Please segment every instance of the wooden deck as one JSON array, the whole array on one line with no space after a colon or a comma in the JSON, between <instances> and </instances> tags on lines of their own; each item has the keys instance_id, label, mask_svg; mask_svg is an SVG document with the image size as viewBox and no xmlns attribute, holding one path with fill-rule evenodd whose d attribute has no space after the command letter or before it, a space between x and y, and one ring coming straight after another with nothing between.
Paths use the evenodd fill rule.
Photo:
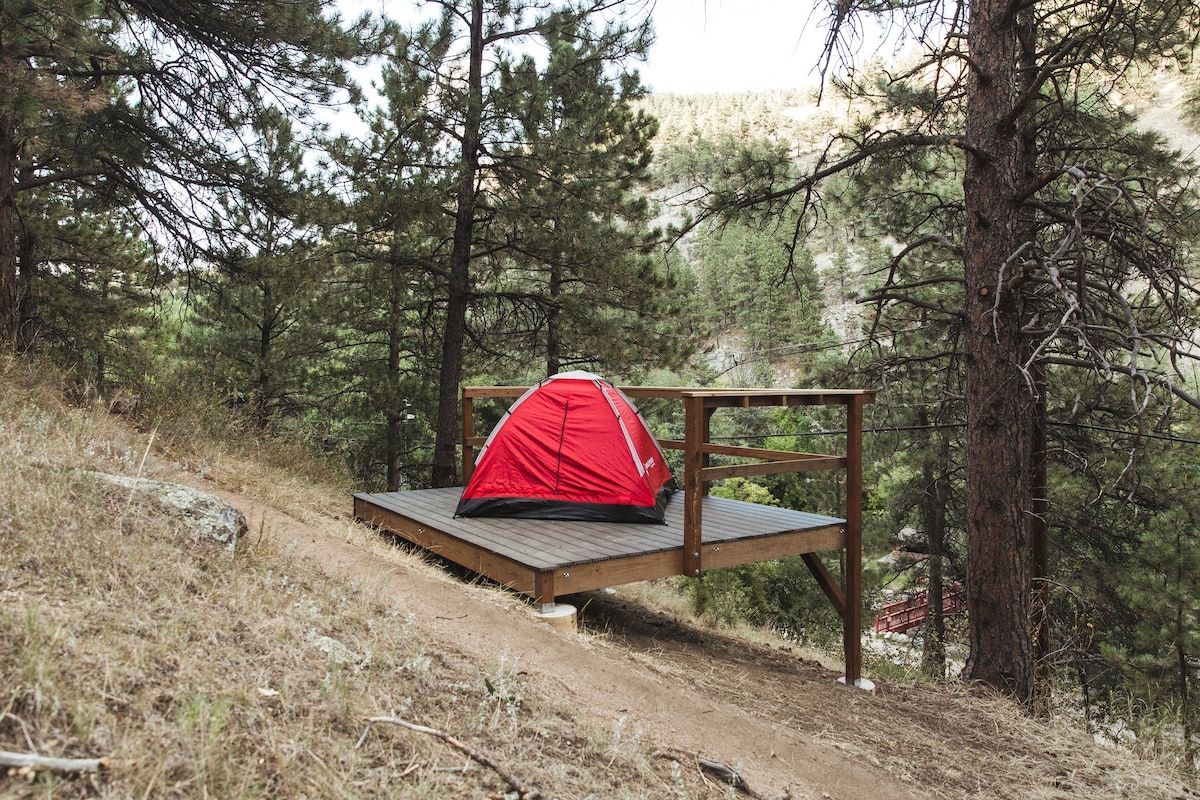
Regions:
<instances>
[{"instance_id":1,"label":"wooden deck","mask_svg":"<svg viewBox=\"0 0 1200 800\"><path fill-rule=\"evenodd\" d=\"M374 524L453 562L499 582L544 604L554 604L556 596L679 574L683 558L683 495L679 492L665 507L666 524L586 522L493 518L455 518L454 513L463 488L452 488L354 495L354 514L358 519ZM716 497L704 497L701 556L706 569L844 548L846 520Z\"/></svg>"},{"instance_id":2,"label":"wooden deck","mask_svg":"<svg viewBox=\"0 0 1200 800\"><path fill-rule=\"evenodd\" d=\"M462 488L354 495L354 516L385 529L448 560L548 605L561 595L674 575L699 576L706 570L800 555L843 622L846 684L858 683L861 669L861 629L862 434L864 406L875 400L871 390L710 389L669 387L619 387L631 398L650 398L680 402L684 412L684 440L660 440L661 447L683 451L683 475L676 475L683 488L667 503L667 525L453 517ZM712 419L717 410L796 406L842 407L845 419L844 448L841 455L800 453L713 443L711 436ZM833 470L843 476L844 519L712 497L707 493L711 483L725 478ZM473 468L475 451L487 440L474 432L474 403L520 397L528 387L501 386L463 388L462 480L466 484ZM840 558L840 579L828 570L818 553L836 549ZM714 457L727 463L712 465Z\"/></svg>"}]
</instances>

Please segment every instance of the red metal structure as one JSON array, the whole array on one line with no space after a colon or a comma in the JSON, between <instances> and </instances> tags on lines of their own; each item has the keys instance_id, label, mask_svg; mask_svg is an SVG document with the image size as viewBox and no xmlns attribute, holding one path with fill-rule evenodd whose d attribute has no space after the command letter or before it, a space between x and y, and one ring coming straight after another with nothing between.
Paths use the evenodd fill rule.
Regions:
<instances>
[{"instance_id":1,"label":"red metal structure","mask_svg":"<svg viewBox=\"0 0 1200 800\"><path fill-rule=\"evenodd\" d=\"M892 632L902 633L925 624L928 616L928 592L922 591L902 600L883 606L876 617L874 627L875 633ZM943 614L948 615L960 612L964 607L961 587L944 590L942 604Z\"/></svg>"}]
</instances>

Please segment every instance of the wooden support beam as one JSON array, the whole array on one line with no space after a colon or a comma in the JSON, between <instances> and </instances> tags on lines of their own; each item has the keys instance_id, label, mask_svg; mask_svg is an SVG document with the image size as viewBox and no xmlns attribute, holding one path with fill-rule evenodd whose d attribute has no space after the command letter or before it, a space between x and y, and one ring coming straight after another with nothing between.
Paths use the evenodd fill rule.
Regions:
<instances>
[{"instance_id":1,"label":"wooden support beam","mask_svg":"<svg viewBox=\"0 0 1200 800\"><path fill-rule=\"evenodd\" d=\"M846 684L852 686L861 678L862 592L862 573L863 439L864 395L851 396L847 406L846 475L846 495L845 598L846 606L843 614Z\"/></svg>"},{"instance_id":2,"label":"wooden support beam","mask_svg":"<svg viewBox=\"0 0 1200 800\"><path fill-rule=\"evenodd\" d=\"M713 444L709 442L704 445L704 451L709 454L734 456L772 461L800 461L808 459L826 459L832 457L824 454L811 454L792 451L768 449L752 447Z\"/></svg>"},{"instance_id":3,"label":"wooden support beam","mask_svg":"<svg viewBox=\"0 0 1200 800\"><path fill-rule=\"evenodd\" d=\"M626 584L632 582L671 577L680 574L681 547L672 550L607 560L574 566L555 573L555 592L561 594L570 594Z\"/></svg>"},{"instance_id":4,"label":"wooden support beam","mask_svg":"<svg viewBox=\"0 0 1200 800\"><path fill-rule=\"evenodd\" d=\"M379 507L360 497L355 497L354 512L356 520L382 528L409 542L415 544L433 554L493 580L522 594L533 597L536 591L535 584L538 572L532 568L481 548L475 547L434 527L417 522L391 510Z\"/></svg>"},{"instance_id":5,"label":"wooden support beam","mask_svg":"<svg viewBox=\"0 0 1200 800\"><path fill-rule=\"evenodd\" d=\"M801 557L840 617L845 621L846 597L842 589L838 584L836 579L829 571L817 553L804 553Z\"/></svg>"},{"instance_id":6,"label":"wooden support beam","mask_svg":"<svg viewBox=\"0 0 1200 800\"><path fill-rule=\"evenodd\" d=\"M702 479L705 483L731 477L747 477L761 475L786 474L838 468L845 466L845 458L831 456L829 457L813 457L786 461L782 460L715 467L708 467L703 470Z\"/></svg>"},{"instance_id":7,"label":"wooden support beam","mask_svg":"<svg viewBox=\"0 0 1200 800\"><path fill-rule=\"evenodd\" d=\"M759 562L801 554L812 554L823 550L842 549L845 538L844 524L822 528L782 533L758 539L740 540L704 545L702 551L705 570ZM833 587L840 599L840 589L833 582Z\"/></svg>"},{"instance_id":8,"label":"wooden support beam","mask_svg":"<svg viewBox=\"0 0 1200 800\"><path fill-rule=\"evenodd\" d=\"M555 571L544 571L534 574L534 602L541 603L543 612L553 609L555 602Z\"/></svg>"},{"instance_id":9,"label":"wooden support beam","mask_svg":"<svg viewBox=\"0 0 1200 800\"><path fill-rule=\"evenodd\" d=\"M524 394L531 387L527 386L489 386L485 387L463 387L464 397L468 396L474 398L498 399L509 398L517 398Z\"/></svg>"},{"instance_id":10,"label":"wooden support beam","mask_svg":"<svg viewBox=\"0 0 1200 800\"><path fill-rule=\"evenodd\" d=\"M708 440L708 424L711 414L704 407L703 398L685 397L683 401L685 413L685 441L684 492L685 496L683 553L681 574L690 577L699 576L702 570L701 557L702 525L702 503L706 488L703 483L702 476L706 458L702 445Z\"/></svg>"},{"instance_id":11,"label":"wooden support beam","mask_svg":"<svg viewBox=\"0 0 1200 800\"><path fill-rule=\"evenodd\" d=\"M702 437L702 448L707 448L710 444L711 436L712 418L715 411L716 407L705 404L703 414ZM701 473L701 480L702 492L704 496L709 495L711 487L711 482L704 477L704 470L711 468L711 455L704 450L702 460L703 469Z\"/></svg>"}]
</instances>

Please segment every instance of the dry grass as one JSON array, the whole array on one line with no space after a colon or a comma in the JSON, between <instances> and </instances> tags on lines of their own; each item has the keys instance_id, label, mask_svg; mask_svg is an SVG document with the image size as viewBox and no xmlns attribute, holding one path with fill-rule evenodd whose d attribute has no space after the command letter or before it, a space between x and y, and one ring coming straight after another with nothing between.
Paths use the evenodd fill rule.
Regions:
<instances>
[{"instance_id":1,"label":"dry grass","mask_svg":"<svg viewBox=\"0 0 1200 800\"><path fill-rule=\"evenodd\" d=\"M832 672L785 641L760 635L749 640L736 631L718 631L679 615L670 602L655 603L654 590L643 587L634 592L622 587L615 597L593 596L593 613L610 638L638 653L647 667L674 680L685 678L710 698L724 700L762 718L779 719L802 740L821 743L846 754L849 760L896 779L900 785L920 787L924 796L954 800L1059 800L1109 798L1192 800L1200 797L1192 779L1154 758L1140 757L1121 747L1098 745L1069 714L1050 720L1028 717L1011 701L982 688L961 683L897 678L882 681L876 694L852 693L833 687ZM647 605L628 602L635 595L651 595Z\"/></svg>"},{"instance_id":2,"label":"dry grass","mask_svg":"<svg viewBox=\"0 0 1200 800\"><path fill-rule=\"evenodd\" d=\"M462 772L465 758L433 739L395 729L376 729L356 748L367 715L387 713L442 728L504 762L530 784L552 786L556 797L638 797L659 794L670 768L653 764L644 753L613 747L608 732L591 731L524 690L515 661L479 665L430 646L400 609L383 605L372 593L269 548L252 531L234 557L216 546L196 546L170 519L88 478L87 469L134 475L155 468L144 456L152 433L129 430L99 409L67 407L56 387L23 361L0 363L0 540L0 749L58 757L111 757L116 767L97 776L0 775L0 797L475 797L505 789L495 774L476 766ZM179 451L191 470L220 469L225 477L272 486L282 502L303 495L306 503L346 502L339 488L313 492L311 479L286 478L281 470L194 440Z\"/></svg>"},{"instance_id":3,"label":"dry grass","mask_svg":"<svg viewBox=\"0 0 1200 800\"><path fill-rule=\"evenodd\" d=\"M47 370L22 360L0 362L0 725L0 749L60 757L111 757L116 767L97 776L0 775L0 798L503 797L504 781L485 769L433 738L378 725L356 746L369 715L393 715L443 730L502 762L512 772L553 798L731 798L733 790L675 762L651 757L657 745L622 718L602 724L525 684L523 664L509 652L474 661L450 641L434 641L403 607L381 600L374 587L331 576L264 537L255 524L233 557L218 547L196 546L173 520L88 477L88 470L154 477L168 471L260 499L301 518L346 519L345 539L373 559L448 582L416 556L349 522L343 477L304 458L300 448L240 440L196 435L198 422L184 408L176 422L162 416L135 430L98 409L69 407ZM1100 748L1074 727L1026 719L1009 703L955 686L890 681L874 696L836 689L827 669L786 643L696 624L677 594L646 584L595 595L594 634L579 641L580 650L622 651L627 662L756 719L775 720L799 739L828 747L927 798L1197 798L1168 770L1116 748ZM516 604L514 597L483 586L459 585L454 591L468 603Z\"/></svg>"}]
</instances>

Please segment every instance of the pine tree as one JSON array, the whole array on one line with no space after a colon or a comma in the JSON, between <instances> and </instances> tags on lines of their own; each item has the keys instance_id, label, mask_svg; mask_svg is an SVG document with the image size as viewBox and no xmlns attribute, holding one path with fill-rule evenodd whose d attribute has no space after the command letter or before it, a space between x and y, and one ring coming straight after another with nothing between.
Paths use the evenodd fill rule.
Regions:
<instances>
[{"instance_id":1,"label":"pine tree","mask_svg":"<svg viewBox=\"0 0 1200 800\"><path fill-rule=\"evenodd\" d=\"M362 110L370 134L359 144L343 138L332 149L350 192L343 232L335 242L339 253L333 279L341 304L337 315L343 327L340 381L345 390L339 405L342 415L369 425L383 415L382 450L356 454L363 480L370 480L382 460L388 490L428 483L429 457L421 440L437 410L435 390L440 373L439 314L447 294L443 251L453 232L443 204L453 191L453 173L448 167L442 130L428 106L446 62L451 36L445 18L407 33L393 30L392 57L382 66L379 105Z\"/></svg>"},{"instance_id":2,"label":"pine tree","mask_svg":"<svg viewBox=\"0 0 1200 800\"><path fill-rule=\"evenodd\" d=\"M17 256L22 230L15 213L18 195L56 187L59 192L120 208L137 209L161 242L172 242L185 260L203 248L217 209L216 187L241 192L245 197L269 200L274 187L257 184L244 172L245 158L237 132L264 107L277 106L297 115L327 101L349 84L341 60L361 53L360 38L342 30L340 18L323 16L325 0L271 0L250 4L225 0L217 2L133 3L122 0L72 0L68 2L33 1L0 7L0 155L0 337L11 341L19 329ZM357 24L354 34L368 32L365 19ZM21 332L26 342L36 337L36 331Z\"/></svg>"},{"instance_id":3,"label":"pine tree","mask_svg":"<svg viewBox=\"0 0 1200 800\"><path fill-rule=\"evenodd\" d=\"M921 66L872 80L849 80L849 91L857 97L874 95L888 116L865 117L819 154L797 181L777 182L777 161L734 163L728 174L743 176L736 189L713 196L712 211L755 207L759 213L777 212L799 197L810 210L820 205L823 178L876 165L913 178L945 164L962 176L962 197L928 198L934 213L921 234L903 238L900 262L932 249L959 260L957 271L900 282L889 277L883 297L949 315L961 325L966 422L964 447L971 653L965 673L1033 706L1035 656L1031 632L1035 496L1041 366L1056 365L1130 377L1138 412L1155 392L1194 402L1169 373L1171 359L1191 357L1190 285L1184 278L1179 235L1196 198L1176 178L1188 170L1151 134L1136 132L1126 114L1111 105L1113 88L1141 64L1186 60L1194 36L1192 3L1115 3L1086 17L1074 3L1022 5L989 0L944 8L903 4L830 4L832 22L826 55L832 58L859 15L892 15L912 23L927 54ZM926 307L918 291L932 280L962 292L948 302Z\"/></svg>"},{"instance_id":4,"label":"pine tree","mask_svg":"<svg viewBox=\"0 0 1200 800\"><path fill-rule=\"evenodd\" d=\"M433 267L439 282L440 354L432 481L437 487L457 483L458 402L469 344L488 352L490 338L505 329L498 324L474 333L470 324L477 312L489 312L492 321L514 319L524 303L535 312L528 327L546 326L550 310L555 334L542 340L548 360L562 359L562 345L569 339L562 327L565 273L556 279L550 267L571 257L576 228L587 223L593 241L609 194L588 198L581 190L588 180L572 187L576 167L587 173L606 158L618 165L628 158L626 169L635 180L649 123L630 114L625 98L637 95L637 74L626 73L625 62L644 53L649 41L649 20L629 20L608 2L564 3L555 9L539 4L467 0L444 3L438 37L403 54L433 72L444 63L428 123L444 133L452 144L453 160L443 164L454 175L453 229ZM506 304L495 290L508 270L535 270L547 280L533 298L525 287ZM537 173L529 155L539 148L562 173L555 175ZM550 66L537 66L519 54L524 49L545 49ZM611 239L610 252L623 259L632 239ZM546 216L550 207L538 199L560 203L553 213L563 217L557 228ZM621 273L604 264L605 273L589 279L598 283ZM582 125L578 131L560 126L565 114ZM589 151L564 146L576 135ZM568 164L568 151L590 161ZM607 223L611 234L620 233L616 216ZM591 203L587 219L582 211L584 199ZM588 264L582 257L572 266Z\"/></svg>"},{"instance_id":5,"label":"pine tree","mask_svg":"<svg viewBox=\"0 0 1200 800\"><path fill-rule=\"evenodd\" d=\"M504 147L497 172L496 209L487 234L518 243L504 252L499 280L479 287L498 317L489 339L519 346L515 355L542 350L546 375L579 366L623 375L644 364L678 365L691 343L658 335L657 325L677 297L677 281L657 243L662 234L650 227L651 205L644 195L657 121L632 106L644 90L634 78L611 81L604 75L615 57L616 34L596 37L586 27L568 20L547 32L548 61L541 67L529 56L501 69L501 88L517 101L513 112L522 132L516 145ZM506 329L505 319L516 321L516 330Z\"/></svg>"},{"instance_id":6,"label":"pine tree","mask_svg":"<svg viewBox=\"0 0 1200 800\"><path fill-rule=\"evenodd\" d=\"M265 431L280 414L294 416L314 402L321 389L312 382L317 367L331 344L333 321L324 317L324 261L319 244L324 232L318 222L323 202L303 163L306 150L296 136L291 122L276 110L266 110L252 126L259 142L244 168L258 184L275 187L276 202L264 210L242 202L238 195L225 194L221 202L221 222L212 227L223 229L220 245L211 249L212 268L197 275L204 287L197 304L196 356L226 394L247 405L256 426Z\"/></svg>"},{"instance_id":7,"label":"pine tree","mask_svg":"<svg viewBox=\"0 0 1200 800\"><path fill-rule=\"evenodd\" d=\"M22 278L20 305L22 351L34 350L48 355L73 375L80 396L105 397L118 386L136 386L143 379L155 340L157 307L153 297L157 276L153 253L135 219L105 204L96 209L94 199L81 192L63 192L61 187L47 187L22 194L20 205L22 233L18 255Z\"/></svg>"}]
</instances>

